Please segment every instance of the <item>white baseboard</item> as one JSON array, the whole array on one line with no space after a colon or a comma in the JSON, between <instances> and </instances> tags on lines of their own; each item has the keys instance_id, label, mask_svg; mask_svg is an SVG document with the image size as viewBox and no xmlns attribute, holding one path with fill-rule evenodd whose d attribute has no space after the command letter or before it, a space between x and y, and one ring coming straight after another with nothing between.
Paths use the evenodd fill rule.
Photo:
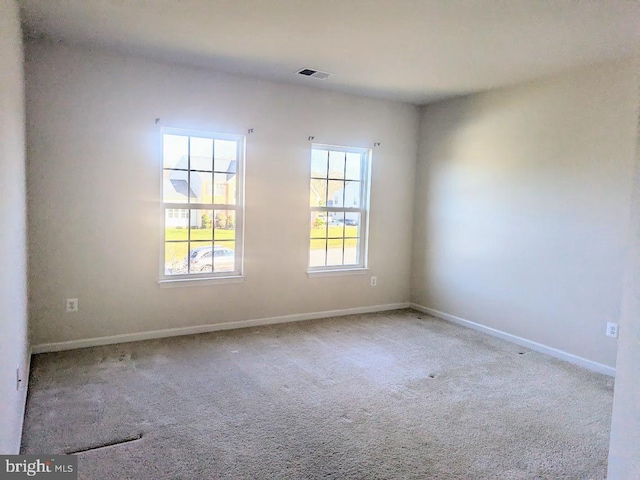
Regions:
<instances>
[{"instance_id":1,"label":"white baseboard","mask_svg":"<svg viewBox=\"0 0 640 480\"><path fill-rule=\"evenodd\" d=\"M32 354L68 350L105 345L138 341L211 332L217 331L284 323L350 315L355 314L370 313L408 308L412 305L408 302L402 303L369 306L327 311L306 313L222 323L192 326L109 336L42 344L32 346Z\"/></svg>"},{"instance_id":2,"label":"white baseboard","mask_svg":"<svg viewBox=\"0 0 640 480\"><path fill-rule=\"evenodd\" d=\"M611 376L615 376L615 368L586 359L555 348L551 347L520 337L474 322L443 312L417 304L411 302L411 308L443 320L451 322L516 344L579 366L599 373Z\"/></svg>"}]
</instances>

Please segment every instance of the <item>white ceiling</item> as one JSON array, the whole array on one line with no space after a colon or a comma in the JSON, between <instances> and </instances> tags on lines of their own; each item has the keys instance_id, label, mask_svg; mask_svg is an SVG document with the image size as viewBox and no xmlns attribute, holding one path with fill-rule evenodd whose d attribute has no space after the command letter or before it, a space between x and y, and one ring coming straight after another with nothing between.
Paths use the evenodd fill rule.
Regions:
<instances>
[{"instance_id":1,"label":"white ceiling","mask_svg":"<svg viewBox=\"0 0 640 480\"><path fill-rule=\"evenodd\" d=\"M233 73L422 104L432 100L515 83L545 76L569 68L640 54L640 2L633 0L20 0L26 36L45 36L71 43L110 48L121 52L144 55L159 60L199 66ZM334 73L329 80L321 80L294 75L303 66Z\"/></svg>"}]
</instances>

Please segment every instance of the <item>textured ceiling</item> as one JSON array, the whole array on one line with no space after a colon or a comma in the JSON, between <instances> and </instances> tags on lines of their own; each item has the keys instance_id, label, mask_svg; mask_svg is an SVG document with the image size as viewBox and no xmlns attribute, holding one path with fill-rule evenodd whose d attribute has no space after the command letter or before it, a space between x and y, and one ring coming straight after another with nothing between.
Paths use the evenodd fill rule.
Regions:
<instances>
[{"instance_id":1,"label":"textured ceiling","mask_svg":"<svg viewBox=\"0 0 640 480\"><path fill-rule=\"evenodd\" d=\"M20 0L25 35L38 37L44 36L74 44L103 47L165 61L210 68L237 74L422 104L432 100L516 83L549 75L564 69L640 54L640 2L627 0L238 0ZM296 76L295 72L304 66L333 73L331 79L325 80Z\"/></svg>"}]
</instances>

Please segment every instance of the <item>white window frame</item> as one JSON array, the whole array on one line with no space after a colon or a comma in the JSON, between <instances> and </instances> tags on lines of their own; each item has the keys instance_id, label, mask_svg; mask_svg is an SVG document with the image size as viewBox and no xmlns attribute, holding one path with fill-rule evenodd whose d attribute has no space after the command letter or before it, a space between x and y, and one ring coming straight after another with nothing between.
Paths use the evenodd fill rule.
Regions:
<instances>
[{"instance_id":1,"label":"white window frame","mask_svg":"<svg viewBox=\"0 0 640 480\"><path fill-rule=\"evenodd\" d=\"M244 173L245 161L245 136L232 134L164 127L160 131L160 163L161 177L160 198L161 220L159 275L158 285L164 287L199 285L205 285L219 283L235 283L243 280L244 240L244 189L245 177ZM192 203L189 197L186 203L170 202L165 202L163 189L164 165L164 151L163 147L164 135L176 135L188 137L209 138L214 140L231 140L237 142L236 163L236 204ZM235 227L234 270L227 272L213 272L177 274L165 274L165 225L167 209L173 209L177 214L177 209L188 209L187 222L188 227L187 254L190 254L190 223L189 216L193 210L233 210L235 214ZM189 157L188 166L186 172L191 172ZM187 173L187 181L190 182L190 175ZM214 158L215 156L215 141L214 143Z\"/></svg>"},{"instance_id":2,"label":"white window frame","mask_svg":"<svg viewBox=\"0 0 640 480\"><path fill-rule=\"evenodd\" d=\"M368 268L369 220L370 206L371 175L372 149L313 143L311 147L309 165L313 156L313 150L318 149L344 153L356 153L361 156L360 173L361 189L359 203L359 207L336 207L332 206L316 207L310 206L309 217L310 219L312 212L323 212L328 219L330 212L360 213L359 247L358 256L359 260L358 264L311 266L311 252L310 243L312 239L309 234L308 261L308 277L320 277L324 276L358 274L365 273ZM310 168L309 180L321 177L314 177ZM328 170L326 180L331 180L330 174ZM343 240L351 237L345 237L343 232ZM343 261L344 259L344 244L343 246Z\"/></svg>"}]
</instances>

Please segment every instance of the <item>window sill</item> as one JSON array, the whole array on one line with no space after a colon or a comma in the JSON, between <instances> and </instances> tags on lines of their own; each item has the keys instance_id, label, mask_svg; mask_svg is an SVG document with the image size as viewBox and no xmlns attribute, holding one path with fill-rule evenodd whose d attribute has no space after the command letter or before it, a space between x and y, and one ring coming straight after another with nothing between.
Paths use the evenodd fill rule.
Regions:
<instances>
[{"instance_id":1,"label":"window sill","mask_svg":"<svg viewBox=\"0 0 640 480\"><path fill-rule=\"evenodd\" d=\"M323 270L316 270L307 272L308 278L317 278L326 277L341 276L362 275L366 274L370 270L367 268L355 268L353 269L345 269Z\"/></svg>"},{"instance_id":2,"label":"window sill","mask_svg":"<svg viewBox=\"0 0 640 480\"><path fill-rule=\"evenodd\" d=\"M161 288L173 288L197 286L205 286L219 284L225 284L240 283L244 282L245 276L241 275L234 275L234 276L199 278L164 279L158 280L158 286Z\"/></svg>"}]
</instances>

